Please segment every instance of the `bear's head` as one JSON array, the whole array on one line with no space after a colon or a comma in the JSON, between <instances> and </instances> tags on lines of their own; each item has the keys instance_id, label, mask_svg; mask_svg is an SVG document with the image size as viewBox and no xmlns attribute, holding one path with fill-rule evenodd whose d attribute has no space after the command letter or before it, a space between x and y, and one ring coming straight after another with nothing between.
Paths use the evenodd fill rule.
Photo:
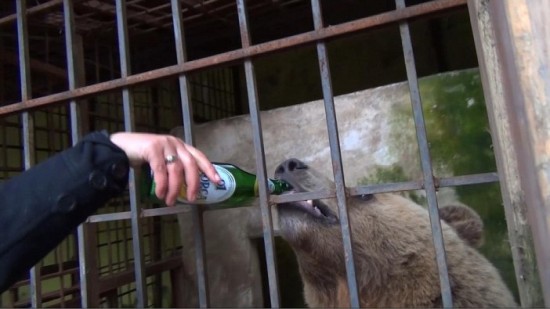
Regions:
<instances>
[{"instance_id":1,"label":"bear's head","mask_svg":"<svg viewBox=\"0 0 550 309\"><path fill-rule=\"evenodd\" d=\"M440 282L433 244L429 214L425 208L400 195L388 193L350 197L346 201L361 306L376 307L441 307ZM295 251L304 285L304 294L309 307L332 307L349 306L349 300L344 251L338 207L336 198L321 200L312 200L277 204L281 235ZM516 306L513 298L494 267L474 249L482 243L483 224L478 214L466 206L455 205L440 208L447 261L453 296L455 306L477 307L494 306ZM294 192L308 192L334 189L334 183L298 159L290 159L283 162L276 168L275 177L286 181L292 186Z\"/></svg>"}]
</instances>

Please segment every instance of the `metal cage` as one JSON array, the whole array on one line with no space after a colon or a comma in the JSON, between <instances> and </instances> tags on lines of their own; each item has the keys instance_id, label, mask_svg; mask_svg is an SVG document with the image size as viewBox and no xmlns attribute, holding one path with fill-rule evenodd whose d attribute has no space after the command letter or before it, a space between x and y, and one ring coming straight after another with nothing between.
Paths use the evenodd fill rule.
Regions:
<instances>
[{"instance_id":1,"label":"metal cage","mask_svg":"<svg viewBox=\"0 0 550 309\"><path fill-rule=\"evenodd\" d=\"M13 13L0 17L0 27L6 32L12 24L17 34L17 55L9 54L2 48L3 56L19 63L19 83L7 82L2 87L20 88L19 96L3 96L0 109L2 132L0 139L4 161L1 178L6 179L78 141L85 127L89 130L164 131L162 118L184 125L185 142L193 144L193 123L249 113L253 132L258 183L267 183L259 103L253 59L306 45L316 46L335 185L334 191L303 193L281 196L269 196L266 186L259 186L259 195L268 279L270 306L281 307L275 259L273 226L269 204L274 203L334 197L338 202L351 307L360 307L346 201L348 197L381 192L425 190L428 205L444 306L451 307L453 302L439 217L436 190L440 188L503 181L497 172L442 178L434 177L425 127L409 22L451 10L469 9L485 85L492 85L490 60L484 40L487 33L478 29L490 24L478 22L484 17L498 16L505 5L479 0L438 0L409 5L403 0L396 0L391 10L329 26L323 20L323 2L312 0L307 6L313 28L289 36L267 41L253 40L248 14L260 14L273 4L282 10L293 10L300 0L269 1L219 0L207 1L181 0L144 2L138 0L94 1L52 0L30 6L25 0L15 0ZM135 173L131 172L128 192L82 224L75 233L32 270L27 281L20 282L2 298L10 306L129 306L141 307L166 305L159 295L164 285L177 284L177 275L181 265L177 254L181 247L175 238L166 243L160 238L171 229L176 229L174 215L182 210L139 203ZM399 26L405 69L411 99L423 177L415 181L350 187L345 186L327 47L326 41L390 24ZM146 33L172 28L176 63L166 63L154 68L141 63L137 73L131 71L130 31ZM39 15L57 22L65 39L42 44L58 44L56 51L66 59L66 73L33 62L28 58L32 38L27 21ZM188 54L186 48L201 38L194 34L187 37L183 30L227 19L235 19L239 36L231 42L236 49ZM199 303L201 307L209 307L203 232L199 223L196 232ZM117 38L110 44L89 46L86 50L77 30L83 32L116 30ZM516 239L530 230L523 225L519 234L511 237L516 268L530 261L513 246L522 246L521 250L530 250L533 244ZM511 216L519 208L509 198L516 193L506 178L503 193L509 225L513 225ZM523 305L529 306L541 302L539 293L531 286L520 290ZM153 101L163 95L172 96L173 106L144 106L140 101ZM31 69L46 73L65 81L55 85L41 77L30 75ZM42 291L42 280L57 280L58 291ZM12 167L4 158L21 150L24 157ZM496 153L499 171L503 172L508 164L499 147ZM115 17L96 25L89 17L95 14ZM201 222L204 209L193 208L196 222ZM532 270L515 270L521 276L538 276ZM535 243L540 245L545 233L535 230ZM546 297L549 289L547 276L541 276ZM497 127L496 110L491 112L492 127ZM155 82L171 78L173 82L158 86ZM240 92L239 79L244 76L244 94ZM549 256L539 249L540 261ZM486 90L488 99L496 97ZM106 262L100 256L109 256Z\"/></svg>"}]
</instances>

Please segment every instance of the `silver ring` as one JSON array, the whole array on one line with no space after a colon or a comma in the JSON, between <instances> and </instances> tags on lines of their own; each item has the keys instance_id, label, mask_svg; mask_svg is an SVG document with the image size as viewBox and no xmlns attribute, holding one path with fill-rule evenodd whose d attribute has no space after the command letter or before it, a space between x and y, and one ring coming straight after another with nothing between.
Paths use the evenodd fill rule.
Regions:
<instances>
[{"instance_id":1,"label":"silver ring","mask_svg":"<svg viewBox=\"0 0 550 309\"><path fill-rule=\"evenodd\" d=\"M167 164L174 163L176 161L177 157L176 155L169 155L165 156L165 163Z\"/></svg>"}]
</instances>

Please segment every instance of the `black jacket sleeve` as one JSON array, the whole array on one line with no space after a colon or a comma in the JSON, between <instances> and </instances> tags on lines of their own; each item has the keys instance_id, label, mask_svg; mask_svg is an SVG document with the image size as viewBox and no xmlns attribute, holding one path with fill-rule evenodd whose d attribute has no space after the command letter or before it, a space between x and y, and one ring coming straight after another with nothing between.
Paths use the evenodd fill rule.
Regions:
<instances>
[{"instance_id":1,"label":"black jacket sleeve","mask_svg":"<svg viewBox=\"0 0 550 309\"><path fill-rule=\"evenodd\" d=\"M128 183L129 162L125 153L111 141L105 133L95 132L86 136L74 146L57 154L17 176L0 185L0 293L8 288L53 249L80 224L110 199L124 192Z\"/></svg>"}]
</instances>

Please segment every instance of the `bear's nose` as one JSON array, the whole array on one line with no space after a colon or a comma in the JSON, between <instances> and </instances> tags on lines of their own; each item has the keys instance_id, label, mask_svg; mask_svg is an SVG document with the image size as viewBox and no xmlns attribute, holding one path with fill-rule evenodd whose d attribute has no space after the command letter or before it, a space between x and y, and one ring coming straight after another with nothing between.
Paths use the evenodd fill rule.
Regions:
<instances>
[{"instance_id":1,"label":"bear's nose","mask_svg":"<svg viewBox=\"0 0 550 309\"><path fill-rule=\"evenodd\" d=\"M297 159L294 158L286 160L279 165L276 169L275 176L280 176L286 173L291 173L296 170L299 169L307 169L308 167L305 163Z\"/></svg>"}]
</instances>

